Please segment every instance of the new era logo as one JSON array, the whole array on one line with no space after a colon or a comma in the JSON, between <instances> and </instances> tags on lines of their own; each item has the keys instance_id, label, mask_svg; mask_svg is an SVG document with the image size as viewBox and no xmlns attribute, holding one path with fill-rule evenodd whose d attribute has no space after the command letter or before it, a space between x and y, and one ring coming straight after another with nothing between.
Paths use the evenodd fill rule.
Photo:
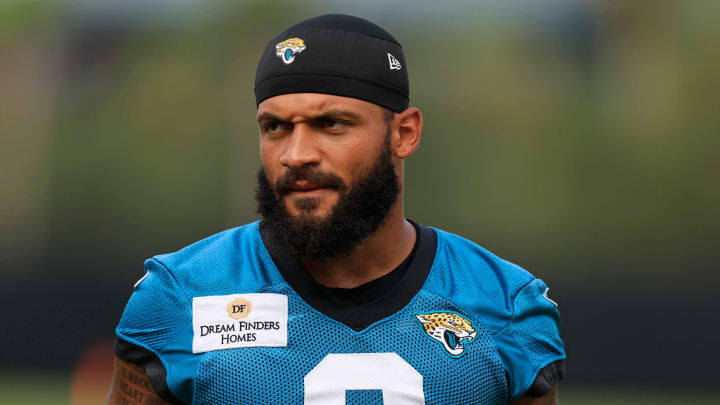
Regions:
<instances>
[{"instance_id":1,"label":"new era logo","mask_svg":"<svg viewBox=\"0 0 720 405\"><path fill-rule=\"evenodd\" d=\"M389 53L387 53L389 64L390 69L393 70L399 70L401 69L401 65L400 63L394 56Z\"/></svg>"}]
</instances>

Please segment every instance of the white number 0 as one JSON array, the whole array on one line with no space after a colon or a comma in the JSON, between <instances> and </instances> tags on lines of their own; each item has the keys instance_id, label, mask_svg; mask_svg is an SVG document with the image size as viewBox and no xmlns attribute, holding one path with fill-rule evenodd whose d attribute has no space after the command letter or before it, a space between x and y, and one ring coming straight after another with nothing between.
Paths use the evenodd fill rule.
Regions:
<instances>
[{"instance_id":1,"label":"white number 0","mask_svg":"<svg viewBox=\"0 0 720 405\"><path fill-rule=\"evenodd\" d=\"M381 390L383 398L384 405L412 405L425 404L423 390L423 376L396 353L347 353L343 354L329 354L304 377L304 405L346 405L345 390Z\"/></svg>"}]
</instances>

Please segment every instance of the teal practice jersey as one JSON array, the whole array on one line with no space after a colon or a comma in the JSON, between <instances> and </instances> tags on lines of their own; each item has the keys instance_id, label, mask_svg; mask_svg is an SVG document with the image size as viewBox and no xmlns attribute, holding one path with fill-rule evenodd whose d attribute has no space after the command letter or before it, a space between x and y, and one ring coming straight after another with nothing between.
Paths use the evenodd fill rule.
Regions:
<instances>
[{"instance_id":1,"label":"teal practice jersey","mask_svg":"<svg viewBox=\"0 0 720 405\"><path fill-rule=\"evenodd\" d=\"M436 229L417 226L418 240L404 275L387 292L367 302L350 304L313 282L303 268L264 241L258 222L222 232L171 254L157 256L145 262L146 275L137 283L117 328L116 355L145 367L156 391L166 399L188 404L303 404L310 405L381 404L506 404L526 395L541 395L563 376L564 347L559 334L560 317L555 303L547 297L547 285L526 271L461 237Z\"/></svg>"}]
</instances>

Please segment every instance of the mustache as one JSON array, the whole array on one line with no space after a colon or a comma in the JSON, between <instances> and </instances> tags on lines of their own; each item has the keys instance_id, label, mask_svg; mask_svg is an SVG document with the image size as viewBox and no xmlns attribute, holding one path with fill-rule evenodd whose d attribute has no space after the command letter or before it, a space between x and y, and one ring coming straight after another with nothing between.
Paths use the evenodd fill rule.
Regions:
<instances>
[{"instance_id":1,"label":"mustache","mask_svg":"<svg viewBox=\"0 0 720 405\"><path fill-rule=\"evenodd\" d=\"M288 168L286 172L277 180L273 188L278 197L282 197L290 192L293 183L299 181L308 181L322 187L334 188L340 190L346 189L346 184L339 176L329 173L322 172L317 168L300 167L302 168Z\"/></svg>"}]
</instances>

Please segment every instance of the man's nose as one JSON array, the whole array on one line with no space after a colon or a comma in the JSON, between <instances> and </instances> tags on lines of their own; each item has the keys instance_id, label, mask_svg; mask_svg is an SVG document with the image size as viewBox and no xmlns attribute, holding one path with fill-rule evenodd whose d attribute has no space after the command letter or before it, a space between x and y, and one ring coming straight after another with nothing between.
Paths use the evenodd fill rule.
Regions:
<instances>
[{"instance_id":1,"label":"man's nose","mask_svg":"<svg viewBox=\"0 0 720 405\"><path fill-rule=\"evenodd\" d=\"M283 166L297 168L310 165L315 165L320 162L321 154L316 144L317 140L317 136L309 126L304 123L294 125L291 135L289 135L285 151L281 157L280 162Z\"/></svg>"}]
</instances>

